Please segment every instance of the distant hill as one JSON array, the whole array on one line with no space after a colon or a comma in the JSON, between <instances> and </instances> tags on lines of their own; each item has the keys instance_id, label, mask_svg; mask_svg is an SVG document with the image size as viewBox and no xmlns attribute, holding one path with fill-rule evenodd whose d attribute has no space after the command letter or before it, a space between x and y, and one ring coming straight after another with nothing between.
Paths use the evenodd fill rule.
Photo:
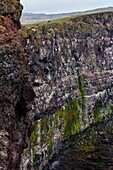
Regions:
<instances>
[{"instance_id":1,"label":"distant hill","mask_svg":"<svg viewBox=\"0 0 113 170\"><path fill-rule=\"evenodd\" d=\"M36 13L38 14L28 13L23 13L22 17L21 18L22 25L23 24L31 24L36 23L40 21L44 21L49 20L61 18L71 16L83 14L95 13L102 12L106 12L113 11L113 7L108 7L106 8L100 8L92 10L85 11L79 12L64 13L56 14L50 14L38 13L40 14Z\"/></svg>"}]
</instances>

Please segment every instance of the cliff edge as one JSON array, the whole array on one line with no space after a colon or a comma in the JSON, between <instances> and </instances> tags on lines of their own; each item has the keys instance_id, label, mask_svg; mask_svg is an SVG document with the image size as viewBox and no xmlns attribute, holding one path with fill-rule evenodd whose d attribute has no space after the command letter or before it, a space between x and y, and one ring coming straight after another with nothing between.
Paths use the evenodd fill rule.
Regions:
<instances>
[{"instance_id":1,"label":"cliff edge","mask_svg":"<svg viewBox=\"0 0 113 170\"><path fill-rule=\"evenodd\" d=\"M26 50L30 57L29 65L33 88L36 94L35 105L35 115L34 119L36 125L30 139L30 144L27 151L25 151L22 162L22 168L26 169L30 167L36 169L66 169L84 169L94 169L94 163L97 169L104 169L113 167L112 157L110 153L103 156L102 152L97 152L98 144L104 137L101 138L101 134L105 134L108 144L112 140L107 136L112 136L110 132L112 128L112 121L110 121L110 125L107 121L108 119L112 120L113 108L113 11L109 12L103 12L92 14L83 15L56 20L48 22L44 22L25 27L22 28L22 34L24 38L24 43ZM93 150L92 157L89 153L90 160L91 162L90 167L86 166L89 160L87 156L88 154L87 148ZM70 151L74 146L78 145L80 147L80 151ZM104 163L103 165L96 162L98 158L95 153L101 158L100 161ZM104 151L104 145L101 145L101 151ZM78 142L76 141L77 133L80 138L78 137ZM106 128L107 126L109 130L109 133ZM85 132L89 130L89 134ZM82 133L84 137L80 137ZM111 142L110 148L112 148L112 144ZM82 152L84 156L81 158ZM77 162L81 161L81 165ZM108 156L110 161L107 161ZM91 144L95 142L95 145ZM77 153L78 157L75 157Z\"/></svg>"}]
</instances>

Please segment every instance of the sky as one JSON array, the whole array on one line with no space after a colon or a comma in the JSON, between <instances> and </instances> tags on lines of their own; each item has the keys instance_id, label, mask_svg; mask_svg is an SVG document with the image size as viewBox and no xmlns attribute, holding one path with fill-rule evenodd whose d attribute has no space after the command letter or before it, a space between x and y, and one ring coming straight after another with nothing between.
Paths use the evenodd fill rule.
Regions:
<instances>
[{"instance_id":1,"label":"sky","mask_svg":"<svg viewBox=\"0 0 113 170\"><path fill-rule=\"evenodd\" d=\"M113 6L113 0L20 0L23 5L24 5L24 9L23 12L41 13L57 13L70 12L74 12L87 10L92 9L104 7Z\"/></svg>"}]
</instances>

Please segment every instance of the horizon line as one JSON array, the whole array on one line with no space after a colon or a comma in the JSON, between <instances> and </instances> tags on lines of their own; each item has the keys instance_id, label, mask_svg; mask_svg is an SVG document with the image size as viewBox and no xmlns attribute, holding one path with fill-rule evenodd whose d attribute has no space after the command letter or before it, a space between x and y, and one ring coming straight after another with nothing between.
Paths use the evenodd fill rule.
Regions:
<instances>
[{"instance_id":1,"label":"horizon line","mask_svg":"<svg viewBox=\"0 0 113 170\"><path fill-rule=\"evenodd\" d=\"M113 6L104 6L104 7L90 8L91 9L81 10L74 11L60 12L54 12L50 13L46 12L39 12L41 13L35 12L28 12L24 11L21 13L35 14L44 14L48 15L53 14L61 14L72 13L83 12L87 12L93 10L98 10L96 9L100 10L99 9L109 8L113 8Z\"/></svg>"}]
</instances>

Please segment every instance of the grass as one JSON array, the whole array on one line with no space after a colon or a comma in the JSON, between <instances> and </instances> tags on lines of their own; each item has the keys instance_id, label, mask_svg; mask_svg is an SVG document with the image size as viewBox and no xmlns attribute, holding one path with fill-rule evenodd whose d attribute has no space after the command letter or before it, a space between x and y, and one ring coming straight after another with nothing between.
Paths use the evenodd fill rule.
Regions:
<instances>
[{"instance_id":1,"label":"grass","mask_svg":"<svg viewBox=\"0 0 113 170\"><path fill-rule=\"evenodd\" d=\"M67 17L61 18L50 20L50 22L46 21L42 21L36 22L38 23L23 25L26 26L28 28L34 27L38 27L39 25L39 27L45 25L50 25L56 23L67 23L71 22L71 19L75 18L79 18L80 20L81 17L95 14L107 13L107 12L107 11L102 11L103 12L99 11L94 11L92 12L86 12L79 14L75 14L77 15ZM111 12L113 11L108 11L108 12Z\"/></svg>"},{"instance_id":2,"label":"grass","mask_svg":"<svg viewBox=\"0 0 113 170\"><path fill-rule=\"evenodd\" d=\"M51 22L45 21L38 22L34 24L30 24L26 25L25 26L29 28L32 27L34 27L46 25L50 25L56 23L62 23L66 22L66 23L71 21L69 20L76 17L74 16L70 17L68 17L55 19L50 21Z\"/></svg>"}]
</instances>

